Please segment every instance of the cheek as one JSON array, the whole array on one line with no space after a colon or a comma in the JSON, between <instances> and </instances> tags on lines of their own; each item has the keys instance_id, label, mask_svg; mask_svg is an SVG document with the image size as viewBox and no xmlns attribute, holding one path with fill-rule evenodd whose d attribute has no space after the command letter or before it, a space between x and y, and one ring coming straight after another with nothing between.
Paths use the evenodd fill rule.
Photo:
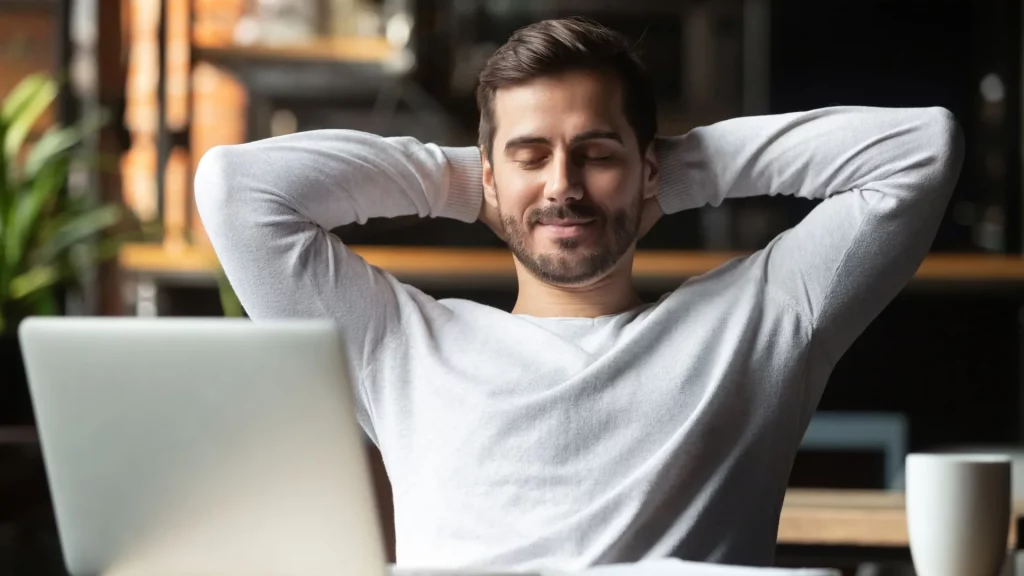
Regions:
<instances>
[{"instance_id":1,"label":"cheek","mask_svg":"<svg viewBox=\"0 0 1024 576\"><path fill-rule=\"evenodd\" d=\"M494 174L494 181L497 199L502 216L512 216L519 220L523 218L524 214L536 204L538 198L543 196L544 183L535 174L517 170L508 170L500 171L496 170Z\"/></svg>"},{"instance_id":2,"label":"cheek","mask_svg":"<svg viewBox=\"0 0 1024 576\"><path fill-rule=\"evenodd\" d=\"M639 191L637 190L638 182L636 177L631 178L627 170L588 170L584 176L586 189L593 201L608 208L619 208L625 206Z\"/></svg>"}]
</instances>

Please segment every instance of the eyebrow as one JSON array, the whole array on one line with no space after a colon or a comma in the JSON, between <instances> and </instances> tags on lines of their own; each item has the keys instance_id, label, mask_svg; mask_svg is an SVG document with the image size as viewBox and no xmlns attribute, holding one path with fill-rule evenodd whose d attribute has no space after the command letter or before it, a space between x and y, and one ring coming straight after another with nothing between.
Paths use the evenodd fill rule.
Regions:
<instances>
[{"instance_id":1,"label":"eyebrow","mask_svg":"<svg viewBox=\"0 0 1024 576\"><path fill-rule=\"evenodd\" d=\"M570 145L574 145L584 141L597 140L612 140L622 144L623 140L620 134L614 131L606 130L589 130L576 135L570 140Z\"/></svg>"},{"instance_id":2,"label":"eyebrow","mask_svg":"<svg viewBox=\"0 0 1024 576\"><path fill-rule=\"evenodd\" d=\"M590 130L578 134L572 137L570 141L570 146L576 145L582 142L594 140L611 140L623 144L623 140L620 134L614 131L606 130ZM505 144L504 149L507 153L512 148L535 145L550 145L550 140L541 136L525 135L510 138Z\"/></svg>"}]
</instances>

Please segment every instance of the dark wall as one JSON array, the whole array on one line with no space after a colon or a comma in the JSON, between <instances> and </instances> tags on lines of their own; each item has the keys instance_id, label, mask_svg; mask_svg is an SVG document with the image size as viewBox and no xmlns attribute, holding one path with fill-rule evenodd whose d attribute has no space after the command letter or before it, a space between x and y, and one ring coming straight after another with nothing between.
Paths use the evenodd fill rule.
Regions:
<instances>
[{"instance_id":1,"label":"dark wall","mask_svg":"<svg viewBox=\"0 0 1024 576\"><path fill-rule=\"evenodd\" d=\"M966 135L966 155L960 179L932 251L1020 251L1020 2L1005 0L839 0L824 2L772 1L771 82L771 111L786 112L835 105L906 106L945 106L956 115ZM1019 436L1019 297L1015 292L983 290L905 293L875 321L838 364L820 408L903 411L911 417L911 449L951 443L1012 441ZM999 99L984 98L980 87L985 76L998 78L1002 93Z\"/></svg>"},{"instance_id":2,"label":"dark wall","mask_svg":"<svg viewBox=\"0 0 1024 576\"><path fill-rule=\"evenodd\" d=\"M834 0L825 2L772 1L770 111L787 112L837 105L859 105L905 107L944 106L955 114L963 128L967 145L961 179L934 246L937 251L1020 250L1020 3L1010 0ZM987 75L1003 90L1000 98L990 101L983 97L980 87ZM953 217L959 206L960 218Z\"/></svg>"}]
</instances>

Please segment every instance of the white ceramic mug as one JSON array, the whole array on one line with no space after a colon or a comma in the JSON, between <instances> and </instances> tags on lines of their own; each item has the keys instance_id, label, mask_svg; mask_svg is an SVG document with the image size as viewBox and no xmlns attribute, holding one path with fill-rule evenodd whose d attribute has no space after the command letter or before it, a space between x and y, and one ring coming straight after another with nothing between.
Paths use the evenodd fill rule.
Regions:
<instances>
[{"instance_id":1,"label":"white ceramic mug","mask_svg":"<svg viewBox=\"0 0 1024 576\"><path fill-rule=\"evenodd\" d=\"M1011 507L1011 462L1008 456L977 454L920 454L910 454L906 461L906 509L911 552L916 572L919 576L998 576L1006 560Z\"/></svg>"}]
</instances>

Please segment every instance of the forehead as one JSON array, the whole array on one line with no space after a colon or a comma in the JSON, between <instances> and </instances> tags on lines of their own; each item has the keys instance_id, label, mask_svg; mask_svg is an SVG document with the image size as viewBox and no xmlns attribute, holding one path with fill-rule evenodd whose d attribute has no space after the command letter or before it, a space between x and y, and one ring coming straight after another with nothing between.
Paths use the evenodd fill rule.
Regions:
<instances>
[{"instance_id":1,"label":"forehead","mask_svg":"<svg viewBox=\"0 0 1024 576\"><path fill-rule=\"evenodd\" d=\"M636 141L624 112L621 85L616 77L596 72L579 71L539 78L517 85L498 89L495 95L493 112L496 128L494 141L495 149L500 149L508 139L523 135L540 136L553 140L568 139L581 132L598 129L617 131L626 141Z\"/></svg>"}]
</instances>

